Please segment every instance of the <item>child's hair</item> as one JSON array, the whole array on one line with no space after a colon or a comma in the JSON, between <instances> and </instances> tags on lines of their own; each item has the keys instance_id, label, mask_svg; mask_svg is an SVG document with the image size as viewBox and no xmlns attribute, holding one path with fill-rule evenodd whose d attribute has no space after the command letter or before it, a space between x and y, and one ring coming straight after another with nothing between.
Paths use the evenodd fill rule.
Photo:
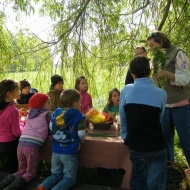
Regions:
<instances>
[{"instance_id":1,"label":"child's hair","mask_svg":"<svg viewBox=\"0 0 190 190\"><path fill-rule=\"evenodd\" d=\"M75 82L75 89L79 90L79 85L81 80L83 79L88 80L83 76L78 76Z\"/></svg>"},{"instance_id":2,"label":"child's hair","mask_svg":"<svg viewBox=\"0 0 190 190\"><path fill-rule=\"evenodd\" d=\"M64 108L71 108L75 102L79 101L80 99L80 94L78 90L74 89L69 89L65 90L61 93L60 98Z\"/></svg>"},{"instance_id":3,"label":"child's hair","mask_svg":"<svg viewBox=\"0 0 190 190\"><path fill-rule=\"evenodd\" d=\"M130 69L131 73L135 75L138 78L148 77L150 74L150 69L149 60L145 57L140 57L139 56L135 57L135 58L131 60L130 65Z\"/></svg>"},{"instance_id":4,"label":"child's hair","mask_svg":"<svg viewBox=\"0 0 190 190\"><path fill-rule=\"evenodd\" d=\"M117 92L120 96L120 92L117 88L113 88L113 89L109 91L109 95L107 105L109 109L113 106L113 103L111 99L112 97L112 93L115 92Z\"/></svg>"},{"instance_id":5,"label":"child's hair","mask_svg":"<svg viewBox=\"0 0 190 190\"><path fill-rule=\"evenodd\" d=\"M5 102L5 99L7 92L12 92L16 89L19 89L19 83L16 81L9 79L5 79L1 81L0 84L0 102Z\"/></svg>"},{"instance_id":6,"label":"child's hair","mask_svg":"<svg viewBox=\"0 0 190 190\"><path fill-rule=\"evenodd\" d=\"M21 93L22 91L25 87L30 86L31 87L30 83L28 83L30 82L25 79L24 79L20 81L20 89Z\"/></svg>"}]
</instances>

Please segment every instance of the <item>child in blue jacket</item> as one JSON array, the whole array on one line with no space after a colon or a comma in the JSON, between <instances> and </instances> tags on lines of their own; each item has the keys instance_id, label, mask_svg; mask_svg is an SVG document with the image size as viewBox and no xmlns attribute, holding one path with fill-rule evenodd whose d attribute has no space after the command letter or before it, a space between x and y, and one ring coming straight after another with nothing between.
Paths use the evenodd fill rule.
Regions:
<instances>
[{"instance_id":1,"label":"child in blue jacket","mask_svg":"<svg viewBox=\"0 0 190 190\"><path fill-rule=\"evenodd\" d=\"M50 190L48 189L57 190L67 190L76 183L76 179L78 166L78 154L80 145L80 141L84 142L85 133L86 133L85 129L86 125L85 117L80 111L80 94L78 90L72 89L68 89L63 91L60 97L64 108L58 108L53 112L52 125L52 152L53 152L52 156L51 165L52 165L51 170L51 175L46 179L38 186L37 190Z\"/></svg>"}]
</instances>

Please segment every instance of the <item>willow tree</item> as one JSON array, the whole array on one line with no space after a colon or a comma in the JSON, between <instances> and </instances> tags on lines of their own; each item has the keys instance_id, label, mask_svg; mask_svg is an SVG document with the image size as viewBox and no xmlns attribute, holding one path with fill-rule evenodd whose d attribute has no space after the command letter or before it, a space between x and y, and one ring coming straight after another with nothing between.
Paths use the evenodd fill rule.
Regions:
<instances>
[{"instance_id":1,"label":"willow tree","mask_svg":"<svg viewBox=\"0 0 190 190\"><path fill-rule=\"evenodd\" d=\"M18 19L22 19L19 15L22 11L27 15L31 15L37 10L40 16L48 15L53 21L51 37L50 41L44 41L38 37L40 43L31 47L30 51L40 52L46 48L51 50L51 56L60 57L59 61L54 63L54 67L48 66L45 72L49 76L56 72L60 72L65 79L66 87L73 87L75 78L79 75L85 75L89 81L90 92L94 97L107 96L107 91L114 87L122 88L124 84L124 78L129 62L133 56L133 50L135 46L142 45L147 46L146 39L149 34L155 30L160 30L167 34L173 43L185 49L190 56L190 47L189 43L190 35L188 31L190 17L189 4L188 0L163 0L159 1L153 0L67 0L33 0L29 1L25 0L3 0L3 7L9 3L13 3L12 10L18 13ZM45 65L52 63L46 61L50 55L45 55L40 59L40 64ZM39 70L39 75L42 75L42 70ZM6 58L2 61L6 63ZM5 43L3 40L1 43ZM3 48L3 44L0 47Z\"/></svg>"}]
</instances>

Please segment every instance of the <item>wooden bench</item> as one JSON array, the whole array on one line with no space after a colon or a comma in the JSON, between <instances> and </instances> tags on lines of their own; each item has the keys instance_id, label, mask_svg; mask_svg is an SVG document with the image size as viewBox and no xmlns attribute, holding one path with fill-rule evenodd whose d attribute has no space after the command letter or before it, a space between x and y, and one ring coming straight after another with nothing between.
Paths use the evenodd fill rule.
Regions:
<instances>
[{"instance_id":1,"label":"wooden bench","mask_svg":"<svg viewBox=\"0 0 190 190\"><path fill-rule=\"evenodd\" d=\"M98 186L96 185L82 184L78 183L76 185L69 189L72 190L125 190L127 189L123 189L115 187ZM43 180L44 179L36 178L28 184L26 186L24 190L35 190L38 184L40 184ZM4 180L2 179L7 175L9 174L0 172L0 180Z\"/></svg>"}]
</instances>

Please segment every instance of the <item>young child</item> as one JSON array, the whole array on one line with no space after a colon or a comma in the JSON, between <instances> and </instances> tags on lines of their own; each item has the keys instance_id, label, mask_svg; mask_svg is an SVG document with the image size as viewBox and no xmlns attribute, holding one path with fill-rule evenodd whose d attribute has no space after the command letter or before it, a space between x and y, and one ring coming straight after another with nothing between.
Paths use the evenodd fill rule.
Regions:
<instances>
[{"instance_id":1,"label":"young child","mask_svg":"<svg viewBox=\"0 0 190 190\"><path fill-rule=\"evenodd\" d=\"M76 89L80 92L81 96L81 111L84 115L85 114L87 113L89 109L93 107L92 104L92 100L91 95L87 92L88 90L88 85L87 80L84 76L80 76L76 79L75 84L75 89Z\"/></svg>"},{"instance_id":2,"label":"young child","mask_svg":"<svg viewBox=\"0 0 190 190\"><path fill-rule=\"evenodd\" d=\"M32 91L30 83L25 79L24 79L20 81L20 97L21 98L17 99L17 103L20 104L28 104L29 100L36 92L37 91Z\"/></svg>"},{"instance_id":3,"label":"young child","mask_svg":"<svg viewBox=\"0 0 190 190\"><path fill-rule=\"evenodd\" d=\"M119 104L120 96L120 92L117 88L113 88L109 93L108 101L106 105L103 109L103 112L107 113L112 116L115 117L117 115L119 115Z\"/></svg>"},{"instance_id":4,"label":"young child","mask_svg":"<svg viewBox=\"0 0 190 190\"><path fill-rule=\"evenodd\" d=\"M147 58L138 56L131 61L130 66L130 70L134 79L134 84L129 84L124 87L121 92L119 109L120 111L121 137L124 141L124 144L128 146L131 160L133 167L132 176L130 182L131 189L141 190L148 189L166 189L166 166L167 154L166 145L163 133L161 126L161 120L163 116L165 108L167 96L165 91L155 86L151 79L149 78L150 72L149 60Z\"/></svg>"},{"instance_id":5,"label":"young child","mask_svg":"<svg viewBox=\"0 0 190 190\"><path fill-rule=\"evenodd\" d=\"M52 105L51 111L53 111L58 107L62 108L62 104L60 98L60 94L62 93L63 89L63 83L64 85L63 78L59 75L56 74L51 77L51 82L50 91L47 93L50 98Z\"/></svg>"},{"instance_id":6,"label":"young child","mask_svg":"<svg viewBox=\"0 0 190 190\"><path fill-rule=\"evenodd\" d=\"M17 151L17 147L21 133L22 132L19 126L23 127L25 123L19 123L19 113L15 106L14 105L14 99L18 99L19 97L19 83L13 80L9 79L5 79L0 82L0 160L3 165L2 172L11 173L15 172L18 168Z\"/></svg>"},{"instance_id":7,"label":"young child","mask_svg":"<svg viewBox=\"0 0 190 190\"><path fill-rule=\"evenodd\" d=\"M29 101L30 110L26 119L25 127L19 141L17 151L19 167L18 171L12 175L8 175L4 180L0 182L0 189L9 190L19 190L23 188L25 183L29 182L35 177L37 170L39 159L39 150L43 145L51 131L49 129L49 125L51 118L49 111L51 110L51 104L49 96L46 94L37 93L33 95Z\"/></svg>"},{"instance_id":8,"label":"young child","mask_svg":"<svg viewBox=\"0 0 190 190\"><path fill-rule=\"evenodd\" d=\"M80 139L83 143L85 135L85 125L86 127L85 117L80 111L80 93L75 89L68 89L63 91L61 95L61 100L64 108L58 108L53 112L52 125L52 151L51 170L52 174L48 178L43 181L43 183L38 186L37 190L47 190L51 189L58 190L67 190L76 183L77 172L78 166L78 159L79 145Z\"/></svg>"}]
</instances>

